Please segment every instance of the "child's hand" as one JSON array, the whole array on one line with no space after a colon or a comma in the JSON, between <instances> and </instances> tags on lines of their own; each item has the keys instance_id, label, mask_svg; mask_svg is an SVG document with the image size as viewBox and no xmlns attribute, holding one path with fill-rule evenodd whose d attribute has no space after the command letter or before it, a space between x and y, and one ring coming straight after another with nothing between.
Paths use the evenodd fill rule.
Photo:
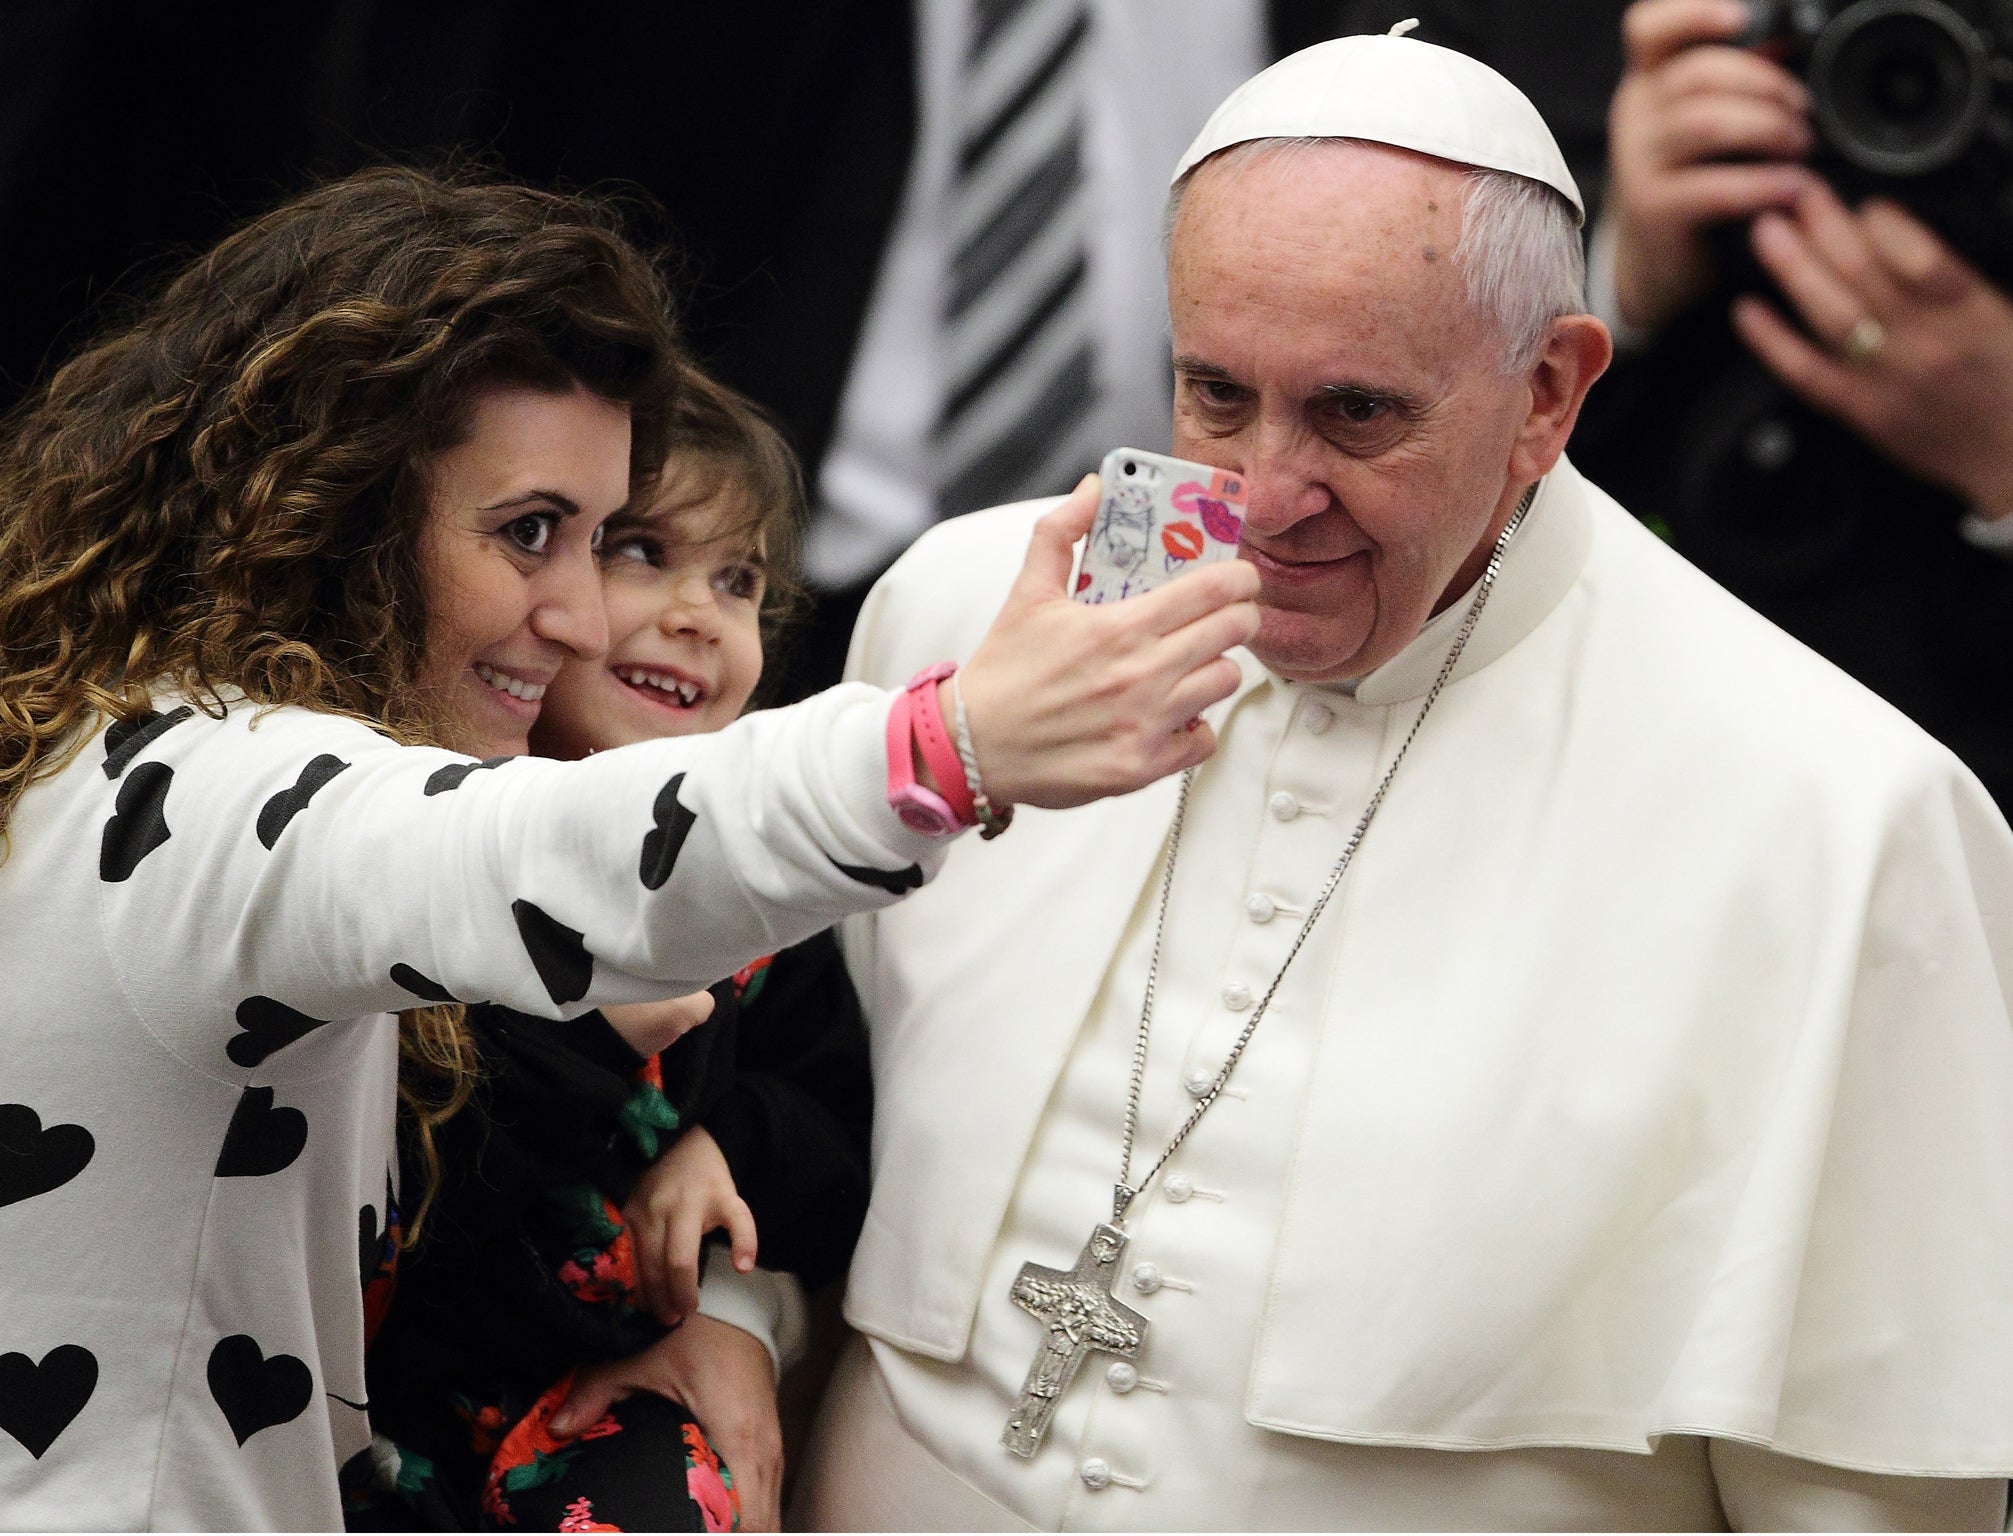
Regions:
<instances>
[{"instance_id":1,"label":"child's hand","mask_svg":"<svg viewBox=\"0 0 2013 1536\"><path fill-rule=\"evenodd\" d=\"M724 1226L729 1233L734 1266L744 1274L755 1265L758 1237L752 1212L739 1195L718 1143L702 1127L687 1130L639 1179L623 1212L635 1250L639 1298L643 1307L667 1325L675 1325L697 1310L701 1242L708 1232Z\"/></svg>"},{"instance_id":2,"label":"child's hand","mask_svg":"<svg viewBox=\"0 0 2013 1536\"><path fill-rule=\"evenodd\" d=\"M601 1011L609 1023L639 1056L647 1057L655 1055L710 1018L715 1002L711 992L702 991L664 1001L604 1007Z\"/></svg>"}]
</instances>

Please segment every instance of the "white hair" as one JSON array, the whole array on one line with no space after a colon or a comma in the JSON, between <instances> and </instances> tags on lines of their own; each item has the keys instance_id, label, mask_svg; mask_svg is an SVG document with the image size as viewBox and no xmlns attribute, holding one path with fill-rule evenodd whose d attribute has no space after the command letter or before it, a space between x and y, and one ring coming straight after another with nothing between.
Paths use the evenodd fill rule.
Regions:
<instances>
[{"instance_id":1,"label":"white hair","mask_svg":"<svg viewBox=\"0 0 2013 1536\"><path fill-rule=\"evenodd\" d=\"M1464 166L1467 176L1462 232L1453 255L1462 268L1469 304L1495 323L1503 342L1502 372L1521 375L1538 361L1554 318L1585 311L1585 257L1574 208L1556 189L1514 173ZM1202 167L1221 164L1227 171L1269 155L1304 153L1322 146L1371 142L1349 138L1263 138L1233 145L1191 168L1171 189L1164 227L1169 240L1188 185Z\"/></svg>"}]
</instances>

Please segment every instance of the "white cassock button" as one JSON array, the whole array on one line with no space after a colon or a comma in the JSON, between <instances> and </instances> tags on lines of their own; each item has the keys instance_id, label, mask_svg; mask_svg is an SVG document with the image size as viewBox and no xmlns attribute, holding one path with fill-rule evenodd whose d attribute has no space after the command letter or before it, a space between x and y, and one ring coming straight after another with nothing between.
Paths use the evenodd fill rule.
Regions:
<instances>
[{"instance_id":1,"label":"white cassock button","mask_svg":"<svg viewBox=\"0 0 2013 1536\"><path fill-rule=\"evenodd\" d=\"M1255 923L1267 923L1276 915L1277 905L1273 899L1262 893L1254 893L1247 898L1245 908L1248 918Z\"/></svg>"},{"instance_id":2,"label":"white cassock button","mask_svg":"<svg viewBox=\"0 0 2013 1536\"><path fill-rule=\"evenodd\" d=\"M1234 982L1226 985L1223 989L1221 995L1224 1005L1235 1011L1244 1011L1252 1006L1254 999L1250 988L1242 983Z\"/></svg>"},{"instance_id":3,"label":"white cassock button","mask_svg":"<svg viewBox=\"0 0 2013 1536\"><path fill-rule=\"evenodd\" d=\"M1303 714L1303 726L1310 734L1321 735L1328 731L1334 723L1335 717L1333 711L1326 706L1316 701L1308 701Z\"/></svg>"},{"instance_id":4,"label":"white cassock button","mask_svg":"<svg viewBox=\"0 0 2013 1536\"><path fill-rule=\"evenodd\" d=\"M1093 1490L1100 1490L1108 1486L1111 1480L1111 1470L1107 1461L1099 1457L1091 1457L1082 1462L1079 1470L1081 1479L1086 1486Z\"/></svg>"},{"instance_id":5,"label":"white cassock button","mask_svg":"<svg viewBox=\"0 0 2013 1536\"><path fill-rule=\"evenodd\" d=\"M1144 1294L1152 1294L1162 1286L1162 1275L1157 1265L1151 1262L1144 1262L1137 1265L1132 1274L1132 1282L1136 1290Z\"/></svg>"},{"instance_id":6,"label":"white cassock button","mask_svg":"<svg viewBox=\"0 0 2013 1536\"><path fill-rule=\"evenodd\" d=\"M1171 1202L1182 1203L1190 1199L1194 1191L1192 1178L1184 1173L1173 1173L1165 1179L1163 1187L1166 1198Z\"/></svg>"},{"instance_id":7,"label":"white cassock button","mask_svg":"<svg viewBox=\"0 0 2013 1536\"><path fill-rule=\"evenodd\" d=\"M1274 818L1283 822L1292 820L1300 813L1301 805L1297 798L1289 792L1281 791L1272 795L1268 802L1268 809Z\"/></svg>"},{"instance_id":8,"label":"white cassock button","mask_svg":"<svg viewBox=\"0 0 2013 1536\"><path fill-rule=\"evenodd\" d=\"M1136 1367L1129 1362L1119 1361L1110 1365L1106 1373L1108 1384L1112 1391L1121 1395L1129 1393L1136 1388L1139 1378Z\"/></svg>"},{"instance_id":9,"label":"white cassock button","mask_svg":"<svg viewBox=\"0 0 2013 1536\"><path fill-rule=\"evenodd\" d=\"M1184 1088L1193 1097L1200 1098L1206 1094L1214 1082L1216 1074L1202 1068L1197 1068L1190 1071L1184 1078Z\"/></svg>"}]
</instances>

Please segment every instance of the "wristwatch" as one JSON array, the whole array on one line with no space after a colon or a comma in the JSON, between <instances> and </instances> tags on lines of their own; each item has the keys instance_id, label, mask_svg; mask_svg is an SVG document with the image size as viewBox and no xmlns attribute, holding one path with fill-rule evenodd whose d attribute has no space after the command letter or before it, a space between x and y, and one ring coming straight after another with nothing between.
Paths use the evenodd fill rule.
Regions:
<instances>
[{"instance_id":1,"label":"wristwatch","mask_svg":"<svg viewBox=\"0 0 2013 1536\"><path fill-rule=\"evenodd\" d=\"M914 676L890 707L886 735L888 771L887 801L902 823L925 836L948 837L977 824L959 759L944 724L935 686L955 671L955 662L938 662ZM916 781L913 758L918 749L946 794L938 794Z\"/></svg>"}]
</instances>

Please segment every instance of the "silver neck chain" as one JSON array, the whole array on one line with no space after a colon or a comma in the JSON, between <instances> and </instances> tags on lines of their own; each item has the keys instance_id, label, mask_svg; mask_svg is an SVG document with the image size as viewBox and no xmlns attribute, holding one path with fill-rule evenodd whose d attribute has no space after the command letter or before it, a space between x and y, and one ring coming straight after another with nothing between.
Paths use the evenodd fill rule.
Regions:
<instances>
[{"instance_id":1,"label":"silver neck chain","mask_svg":"<svg viewBox=\"0 0 2013 1536\"><path fill-rule=\"evenodd\" d=\"M1159 966L1170 897L1195 769L1184 774L1179 791L1162 882L1142 1010L1132 1058L1119 1181L1114 1190L1113 1223L1120 1226L1132 1201L1148 1185L1222 1093L1231 1074L1266 1013L1286 973L1342 881L1424 721L1451 676L1478 623L1499 574L1508 545L1528 512L1538 488L1531 486L1497 538L1477 589L1442 665L1398 751L1376 787L1279 968L1257 1004L1213 1080L1151 1167L1134 1185L1130 1171L1138 1124Z\"/></svg>"}]
</instances>

